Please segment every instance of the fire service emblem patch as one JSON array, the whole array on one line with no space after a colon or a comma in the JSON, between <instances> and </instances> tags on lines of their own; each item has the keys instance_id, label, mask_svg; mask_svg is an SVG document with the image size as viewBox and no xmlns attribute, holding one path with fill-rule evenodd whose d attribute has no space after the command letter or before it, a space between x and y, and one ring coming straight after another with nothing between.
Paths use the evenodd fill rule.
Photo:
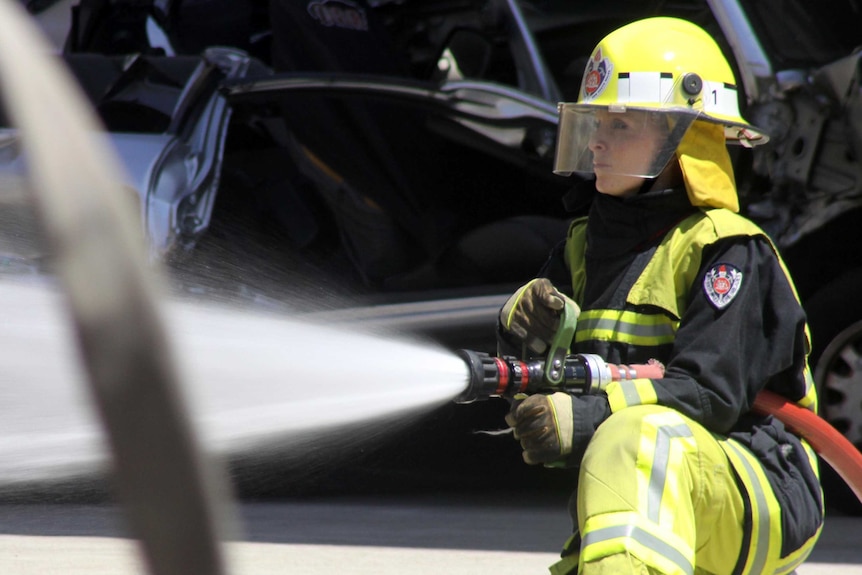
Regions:
<instances>
[{"instance_id":1,"label":"fire service emblem patch","mask_svg":"<svg viewBox=\"0 0 862 575\"><path fill-rule=\"evenodd\" d=\"M703 285L706 296L714 307L720 310L728 306L737 294L741 286L743 275L739 269L730 264L720 263L712 267L705 275Z\"/></svg>"},{"instance_id":2,"label":"fire service emblem patch","mask_svg":"<svg viewBox=\"0 0 862 575\"><path fill-rule=\"evenodd\" d=\"M584 75L582 83L583 87L583 100L588 101L593 100L602 93L608 84L613 69L613 65L609 59L603 57L601 49L598 49L588 63Z\"/></svg>"}]
</instances>

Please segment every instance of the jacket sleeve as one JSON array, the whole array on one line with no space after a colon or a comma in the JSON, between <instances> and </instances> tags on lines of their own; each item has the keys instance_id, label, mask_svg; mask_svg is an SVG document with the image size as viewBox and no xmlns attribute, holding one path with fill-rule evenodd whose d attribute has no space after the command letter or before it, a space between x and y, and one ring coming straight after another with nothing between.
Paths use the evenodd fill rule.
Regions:
<instances>
[{"instance_id":1,"label":"jacket sleeve","mask_svg":"<svg viewBox=\"0 0 862 575\"><path fill-rule=\"evenodd\" d=\"M756 394L766 387L795 400L805 395L806 385L808 342L805 316L783 267L766 237L729 237L704 250L701 267L690 293L690 300L681 318L672 351L666 363L665 378L652 380L637 380L628 386L615 383L608 387L608 399L612 412L639 403L656 403L673 408L701 423L713 432L726 433L731 430L742 415L750 411ZM730 286L733 297L722 299L714 273L728 270L742 272Z\"/></svg>"}]
</instances>

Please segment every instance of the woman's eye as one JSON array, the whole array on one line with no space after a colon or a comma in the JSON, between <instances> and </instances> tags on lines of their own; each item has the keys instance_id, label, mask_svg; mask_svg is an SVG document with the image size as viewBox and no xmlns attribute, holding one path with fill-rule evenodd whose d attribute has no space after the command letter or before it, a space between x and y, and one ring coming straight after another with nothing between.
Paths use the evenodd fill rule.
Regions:
<instances>
[{"instance_id":1,"label":"woman's eye","mask_svg":"<svg viewBox=\"0 0 862 575\"><path fill-rule=\"evenodd\" d=\"M614 119L612 123L612 128L616 130L620 130L627 129L628 125L623 121L618 119Z\"/></svg>"}]
</instances>

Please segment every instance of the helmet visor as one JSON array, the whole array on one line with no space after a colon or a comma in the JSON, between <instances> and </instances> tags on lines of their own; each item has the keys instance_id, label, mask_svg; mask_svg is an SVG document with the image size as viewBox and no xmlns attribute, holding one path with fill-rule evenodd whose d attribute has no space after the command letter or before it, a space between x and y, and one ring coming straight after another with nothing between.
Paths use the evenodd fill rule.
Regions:
<instances>
[{"instance_id":1,"label":"helmet visor","mask_svg":"<svg viewBox=\"0 0 862 575\"><path fill-rule=\"evenodd\" d=\"M583 175L601 173L649 178L656 177L669 162L683 136L698 114L689 109L683 110L664 109L658 110L632 109L621 105L604 107L562 103L559 107L559 123L554 173L561 175L576 173Z\"/></svg>"}]
</instances>

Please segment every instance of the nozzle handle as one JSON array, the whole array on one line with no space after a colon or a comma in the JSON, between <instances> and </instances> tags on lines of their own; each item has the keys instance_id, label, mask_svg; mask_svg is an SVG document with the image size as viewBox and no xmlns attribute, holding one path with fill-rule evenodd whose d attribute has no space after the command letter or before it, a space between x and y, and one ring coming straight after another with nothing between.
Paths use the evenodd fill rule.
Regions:
<instances>
[{"instance_id":1,"label":"nozzle handle","mask_svg":"<svg viewBox=\"0 0 862 575\"><path fill-rule=\"evenodd\" d=\"M550 345L547 355L544 376L547 382L555 386L561 384L563 380L565 363L577 325L577 320L579 313L575 303L568 299L564 299L564 306L561 312L560 325Z\"/></svg>"}]
</instances>

